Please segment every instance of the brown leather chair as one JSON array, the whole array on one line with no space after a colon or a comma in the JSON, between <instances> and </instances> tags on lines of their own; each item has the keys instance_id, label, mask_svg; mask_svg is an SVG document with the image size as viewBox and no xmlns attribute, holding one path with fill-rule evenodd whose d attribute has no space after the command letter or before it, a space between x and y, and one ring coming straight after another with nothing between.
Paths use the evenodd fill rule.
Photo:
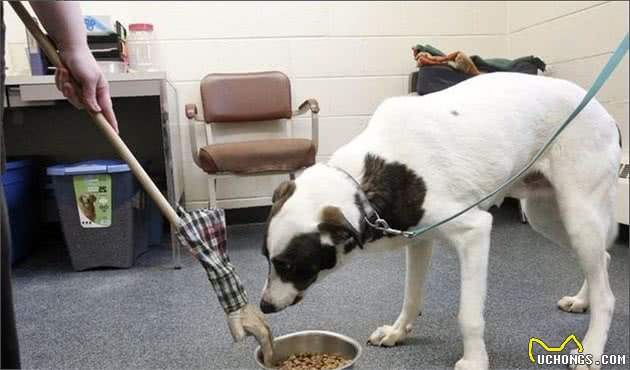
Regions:
<instances>
[{"instance_id":1,"label":"brown leather chair","mask_svg":"<svg viewBox=\"0 0 630 370\"><path fill-rule=\"evenodd\" d=\"M216 207L216 180L221 177L287 174L293 179L296 172L314 164L316 157L318 142L318 118L319 106L316 99L308 99L302 103L296 111L292 110L290 81L286 75L280 72L262 72L258 73L226 74L208 74L201 82L201 97L204 112L200 118L195 104L186 104L186 116L189 121L191 146L193 159L197 166L209 175L210 207ZM285 119L292 126L291 118L310 111L312 121L312 140L289 137L260 140L220 143L207 143L202 147L197 146L197 123L224 123L247 122L253 128L256 122ZM210 134L203 137L211 136L211 125L206 126Z\"/></svg>"}]
</instances>

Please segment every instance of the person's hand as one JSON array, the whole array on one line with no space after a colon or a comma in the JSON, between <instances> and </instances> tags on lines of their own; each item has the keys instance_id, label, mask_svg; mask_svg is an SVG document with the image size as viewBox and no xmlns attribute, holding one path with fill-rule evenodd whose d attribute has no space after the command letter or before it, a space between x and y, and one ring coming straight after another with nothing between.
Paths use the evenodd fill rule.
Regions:
<instances>
[{"instance_id":1,"label":"person's hand","mask_svg":"<svg viewBox=\"0 0 630 370\"><path fill-rule=\"evenodd\" d=\"M71 103L76 107L82 109L85 105L91 112L102 112L105 117L114 129L118 132L118 124L113 110L108 83L90 51L87 47L78 47L78 48L66 50L61 50L60 54L65 66L69 69L58 68L55 74L55 78L56 86ZM78 96L70 80L70 73L79 84L82 91L82 97Z\"/></svg>"},{"instance_id":2,"label":"person's hand","mask_svg":"<svg viewBox=\"0 0 630 370\"><path fill-rule=\"evenodd\" d=\"M266 366L271 366L273 355L273 337L270 326L265 319L261 311L255 306L251 304L246 304L243 308L228 315L228 325L231 333L235 341L240 341L246 336L254 336L260 345L263 353L264 362Z\"/></svg>"}]
</instances>

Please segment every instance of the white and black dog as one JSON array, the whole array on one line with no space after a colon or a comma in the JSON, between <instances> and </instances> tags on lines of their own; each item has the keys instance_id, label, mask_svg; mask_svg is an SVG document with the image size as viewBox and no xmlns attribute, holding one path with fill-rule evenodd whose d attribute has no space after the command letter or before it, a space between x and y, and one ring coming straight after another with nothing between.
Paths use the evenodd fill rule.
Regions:
<instances>
[{"instance_id":1,"label":"white and black dog","mask_svg":"<svg viewBox=\"0 0 630 370\"><path fill-rule=\"evenodd\" d=\"M388 236L366 224L376 212L393 228L404 230L430 225L459 211L492 191L521 169L574 109L586 93L582 88L564 80L513 73L492 73L470 79L446 90L422 97L407 96L387 99L377 109L364 132L334 153L328 164L317 164L307 169L294 181L287 181L276 188L262 252L269 261L269 272L260 307L266 313L279 311L300 301L308 287L341 265L344 260L363 248L406 247L406 284L402 310L394 325L378 328L368 339L372 345L393 346L407 338L423 304L424 282L430 263L433 240L440 239L453 246L458 253L461 275L461 298L458 318L464 342L464 355L455 365L456 369L488 369L488 358L484 341L484 306L492 217L487 209L509 196L521 199L528 219L533 228L557 244L571 246L586 278L578 294L561 298L557 304L564 311L582 312L590 307L591 321L583 342L584 351L599 359L604 349L615 303L608 279L608 248L616 237L617 225L615 220L617 175L621 152L619 131L613 119L599 103L593 100L526 174L504 193L417 239Z\"/></svg>"}]
</instances>

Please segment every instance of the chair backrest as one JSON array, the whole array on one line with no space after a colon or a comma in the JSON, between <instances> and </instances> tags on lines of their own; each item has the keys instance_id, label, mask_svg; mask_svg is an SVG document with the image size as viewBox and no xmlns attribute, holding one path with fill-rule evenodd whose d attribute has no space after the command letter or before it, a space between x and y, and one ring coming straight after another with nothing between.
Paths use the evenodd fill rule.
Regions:
<instances>
[{"instance_id":1,"label":"chair backrest","mask_svg":"<svg viewBox=\"0 0 630 370\"><path fill-rule=\"evenodd\" d=\"M204 120L208 122L231 122L260 121L287 118L292 117L290 80L283 72L261 72L259 73L220 74L208 74L201 82L201 92Z\"/></svg>"}]
</instances>

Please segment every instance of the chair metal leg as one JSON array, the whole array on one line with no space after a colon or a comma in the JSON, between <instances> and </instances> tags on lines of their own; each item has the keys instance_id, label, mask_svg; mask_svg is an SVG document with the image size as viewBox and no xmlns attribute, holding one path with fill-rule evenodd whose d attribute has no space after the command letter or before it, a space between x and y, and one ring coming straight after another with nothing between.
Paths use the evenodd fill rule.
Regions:
<instances>
[{"instance_id":1,"label":"chair metal leg","mask_svg":"<svg viewBox=\"0 0 630 370\"><path fill-rule=\"evenodd\" d=\"M177 270L177 269L181 269L181 246L175 235L175 227L171 226L171 245L173 246L172 251L173 261L174 265L173 268Z\"/></svg>"},{"instance_id":2,"label":"chair metal leg","mask_svg":"<svg viewBox=\"0 0 630 370\"><path fill-rule=\"evenodd\" d=\"M209 200L209 208L216 208L217 204L216 193L216 179L214 176L210 176L208 180Z\"/></svg>"},{"instance_id":3,"label":"chair metal leg","mask_svg":"<svg viewBox=\"0 0 630 370\"><path fill-rule=\"evenodd\" d=\"M523 209L522 202L523 201L519 200L519 207L520 219L523 224L527 224L528 222L527 216L526 215Z\"/></svg>"}]
</instances>

